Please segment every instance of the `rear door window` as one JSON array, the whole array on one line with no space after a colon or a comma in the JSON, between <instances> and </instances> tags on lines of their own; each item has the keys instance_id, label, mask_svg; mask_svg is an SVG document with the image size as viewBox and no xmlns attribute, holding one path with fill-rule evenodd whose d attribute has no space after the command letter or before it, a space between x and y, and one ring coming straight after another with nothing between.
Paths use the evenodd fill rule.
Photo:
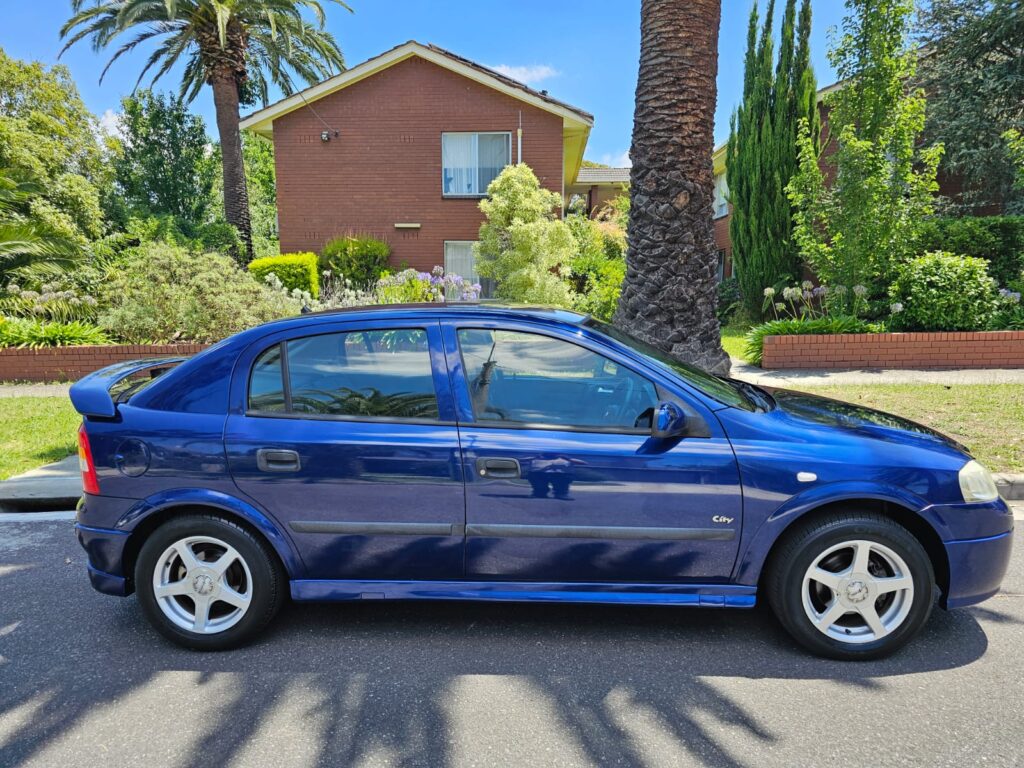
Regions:
<instances>
[{"instance_id":1,"label":"rear door window","mask_svg":"<svg viewBox=\"0 0 1024 768\"><path fill-rule=\"evenodd\" d=\"M250 382L249 407L251 411L292 413L296 416L399 419L437 419L439 415L426 331L422 329L391 329L323 334L290 340L267 350L256 360ZM280 398L275 383L280 383Z\"/></svg>"}]
</instances>

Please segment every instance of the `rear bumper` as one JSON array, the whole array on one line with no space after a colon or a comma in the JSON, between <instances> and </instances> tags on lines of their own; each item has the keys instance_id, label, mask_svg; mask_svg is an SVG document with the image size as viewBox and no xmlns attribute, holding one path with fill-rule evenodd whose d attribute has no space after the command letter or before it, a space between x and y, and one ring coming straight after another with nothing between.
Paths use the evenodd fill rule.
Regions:
<instances>
[{"instance_id":1,"label":"rear bumper","mask_svg":"<svg viewBox=\"0 0 1024 768\"><path fill-rule=\"evenodd\" d=\"M75 527L78 540L87 553L89 578L94 588L102 593L123 596L131 593L131 585L123 572L122 561L124 547L128 539L128 532L88 526L77 523Z\"/></svg>"},{"instance_id":2,"label":"rear bumper","mask_svg":"<svg viewBox=\"0 0 1024 768\"><path fill-rule=\"evenodd\" d=\"M1004 533L980 538L945 542L950 574L949 590L943 601L944 607L951 609L979 603L996 594L1008 569L1013 540L1013 529Z\"/></svg>"},{"instance_id":3,"label":"rear bumper","mask_svg":"<svg viewBox=\"0 0 1024 768\"><path fill-rule=\"evenodd\" d=\"M127 596L131 592L127 579L121 576L118 576L98 570L90 564L87 567L90 582L94 589L102 593L117 596Z\"/></svg>"}]
</instances>

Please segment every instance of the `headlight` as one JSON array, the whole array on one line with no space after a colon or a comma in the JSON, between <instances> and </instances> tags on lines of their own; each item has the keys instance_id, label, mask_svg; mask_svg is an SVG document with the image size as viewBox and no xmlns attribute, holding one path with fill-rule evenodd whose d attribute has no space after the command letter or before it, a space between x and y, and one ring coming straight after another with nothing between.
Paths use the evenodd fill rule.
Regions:
<instances>
[{"instance_id":1,"label":"headlight","mask_svg":"<svg viewBox=\"0 0 1024 768\"><path fill-rule=\"evenodd\" d=\"M968 502L983 502L995 500L999 495L996 485L989 471L977 461L971 460L959 471L959 482L964 500Z\"/></svg>"}]
</instances>

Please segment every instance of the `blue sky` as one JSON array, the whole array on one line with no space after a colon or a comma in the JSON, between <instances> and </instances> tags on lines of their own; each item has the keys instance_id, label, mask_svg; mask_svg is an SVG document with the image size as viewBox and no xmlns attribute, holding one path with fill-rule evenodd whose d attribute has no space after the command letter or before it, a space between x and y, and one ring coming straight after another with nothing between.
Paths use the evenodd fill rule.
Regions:
<instances>
[{"instance_id":1,"label":"blue sky","mask_svg":"<svg viewBox=\"0 0 1024 768\"><path fill-rule=\"evenodd\" d=\"M350 67L408 39L434 43L487 66L499 67L562 100L595 114L595 124L587 151L587 158L615 165L622 164L630 142L639 45L639 0L593 0L583 3L557 3L550 0L521 0L513 4L484 0L348 0L356 12L351 14L336 6L328 10L328 26L338 39ZM10 56L54 63L61 46L57 31L70 12L70 0L35 0L5 4L0 44ZM81 42L61 60L69 67L88 107L98 115L117 110L121 96L131 91L147 52L121 58L99 86L98 78L107 58ZM716 143L728 137L728 118L740 95L747 20L752 0L724 0L719 47L719 94L716 118ZM820 86L833 82L833 74L826 59L827 29L841 22L842 4L837 0L812 0L814 19L812 55ZM206 119L208 131L214 133L212 100L207 88L191 107ZM177 89L173 73L161 82L164 89Z\"/></svg>"}]
</instances>

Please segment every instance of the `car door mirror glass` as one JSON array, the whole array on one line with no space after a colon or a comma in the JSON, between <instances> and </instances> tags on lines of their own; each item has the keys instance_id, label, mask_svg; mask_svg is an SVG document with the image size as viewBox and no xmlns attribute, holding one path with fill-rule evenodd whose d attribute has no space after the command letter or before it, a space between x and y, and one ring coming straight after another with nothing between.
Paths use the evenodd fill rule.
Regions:
<instances>
[{"instance_id":1,"label":"car door mirror glass","mask_svg":"<svg viewBox=\"0 0 1024 768\"><path fill-rule=\"evenodd\" d=\"M660 439L666 439L685 436L687 429L687 416L682 407L671 401L660 402L655 410L652 429L652 437Z\"/></svg>"}]
</instances>

